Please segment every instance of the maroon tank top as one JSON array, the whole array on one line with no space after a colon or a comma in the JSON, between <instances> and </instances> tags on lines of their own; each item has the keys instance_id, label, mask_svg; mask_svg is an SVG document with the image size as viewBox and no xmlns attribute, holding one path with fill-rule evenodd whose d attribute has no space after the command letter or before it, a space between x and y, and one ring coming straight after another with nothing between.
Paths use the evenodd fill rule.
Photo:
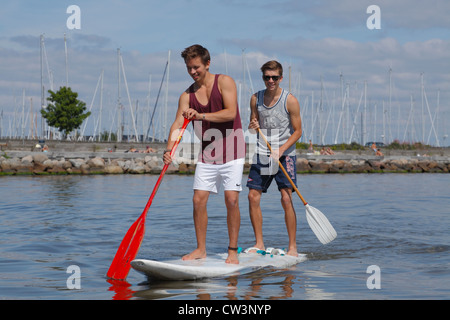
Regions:
<instances>
[{"instance_id":1,"label":"maroon tank top","mask_svg":"<svg viewBox=\"0 0 450 320\"><path fill-rule=\"evenodd\" d=\"M219 123L198 120L194 120L194 131L201 141L202 151L199 155L199 161L204 163L217 164L222 164L236 159L245 158L245 143L239 111L237 108L237 113L235 119L227 122ZM189 87L189 106L200 113L211 113L219 111L224 108L223 101L218 85L218 79L221 74L216 74L209 101L206 105L202 105L196 98L194 88L194 84Z\"/></svg>"}]
</instances>

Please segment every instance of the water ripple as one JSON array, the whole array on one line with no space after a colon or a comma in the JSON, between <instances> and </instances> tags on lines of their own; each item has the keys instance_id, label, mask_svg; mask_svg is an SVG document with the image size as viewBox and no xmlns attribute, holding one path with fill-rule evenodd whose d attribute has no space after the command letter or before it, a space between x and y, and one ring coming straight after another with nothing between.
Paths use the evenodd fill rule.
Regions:
<instances>
[{"instance_id":1,"label":"water ripple","mask_svg":"<svg viewBox=\"0 0 450 320\"><path fill-rule=\"evenodd\" d=\"M299 189L307 201L326 215L338 232L336 240L325 246L321 245L307 224L303 205L298 198L294 198L298 219L297 243L300 250L308 255L308 260L293 268L282 270L266 268L252 274L193 282L150 282L137 272L131 271L126 283L107 282L105 275L120 242L128 229L141 213L158 177L149 175L24 177L0 177L1 200L0 205L0 299L293 299L450 299L449 278L449 237L448 233L450 200L448 196L448 175L433 175L372 174L367 175L298 175ZM145 237L138 257L163 260L177 258L193 249L195 240L192 218L192 176L174 176L166 175L148 213ZM272 186L262 200L266 246L286 247L288 241L278 191ZM209 207L210 215L207 238L209 253L225 252L228 241L223 195L210 196ZM248 215L247 190L243 190L240 199L242 220L239 245L243 247L254 246L254 237ZM381 268L382 290L367 290L367 267L371 265L377 265ZM81 290L69 290L66 285L67 269L71 264L81 267Z\"/></svg>"}]
</instances>

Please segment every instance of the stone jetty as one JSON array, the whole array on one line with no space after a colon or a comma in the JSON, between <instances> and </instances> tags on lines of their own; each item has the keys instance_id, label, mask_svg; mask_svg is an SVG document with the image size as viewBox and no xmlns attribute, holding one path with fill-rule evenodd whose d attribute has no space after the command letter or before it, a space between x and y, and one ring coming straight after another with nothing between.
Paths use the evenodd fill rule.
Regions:
<instances>
[{"instance_id":1,"label":"stone jetty","mask_svg":"<svg viewBox=\"0 0 450 320\"><path fill-rule=\"evenodd\" d=\"M4 150L0 154L0 175L40 175L63 174L159 174L163 168L162 153L163 148L154 153L128 153L123 151L109 152L83 151L52 151L48 152ZM363 154L338 153L334 155L324 155L306 154L298 151L297 164L297 170L298 174L319 173L450 173L450 157L446 155L427 156L395 155L380 157L370 154L370 150ZM176 162L168 167L167 174L192 174L196 168L193 159L178 157ZM250 165L247 160L244 171L248 172Z\"/></svg>"},{"instance_id":2,"label":"stone jetty","mask_svg":"<svg viewBox=\"0 0 450 320\"><path fill-rule=\"evenodd\" d=\"M121 174L125 173L134 174L152 173L156 174L161 172L163 165L162 156L152 155L144 155L146 156L124 154L119 157L115 154L91 154L70 152L61 154L37 152L22 152L8 152L7 155L0 156L0 174L33 174L37 175L44 174ZM175 173L181 170L172 164L168 170L168 173Z\"/></svg>"},{"instance_id":3,"label":"stone jetty","mask_svg":"<svg viewBox=\"0 0 450 320\"><path fill-rule=\"evenodd\" d=\"M446 157L428 157L418 156L414 157L396 156L379 157L375 156L353 156L340 155L334 156L298 157L297 162L297 172L300 173L448 173L450 170L450 158Z\"/></svg>"}]
</instances>

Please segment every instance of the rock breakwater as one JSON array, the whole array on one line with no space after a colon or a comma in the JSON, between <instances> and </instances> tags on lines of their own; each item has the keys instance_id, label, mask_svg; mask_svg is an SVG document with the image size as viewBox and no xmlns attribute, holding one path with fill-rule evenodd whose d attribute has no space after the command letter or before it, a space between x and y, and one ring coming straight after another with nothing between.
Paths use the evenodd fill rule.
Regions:
<instances>
[{"instance_id":1,"label":"rock breakwater","mask_svg":"<svg viewBox=\"0 0 450 320\"><path fill-rule=\"evenodd\" d=\"M326 161L319 159L310 160L303 158L297 159L297 172L300 173L448 173L450 170L450 160L445 160L400 158L376 159L358 159L342 160L338 159L334 160Z\"/></svg>"},{"instance_id":2,"label":"rock breakwater","mask_svg":"<svg viewBox=\"0 0 450 320\"><path fill-rule=\"evenodd\" d=\"M95 153L82 153L78 152L66 153L53 152L47 153L37 152L13 151L0 155L0 175L19 175L24 174L35 175L58 174L159 174L163 168L162 153L146 154L120 153L109 153L105 152ZM399 157L351 156L346 155L328 156L311 156L299 155L297 159L297 173L312 173L448 173L450 169L450 159L446 157ZM196 168L193 160L180 158L174 164L169 166L167 174L192 174ZM248 172L250 164L246 163L244 171Z\"/></svg>"},{"instance_id":3,"label":"rock breakwater","mask_svg":"<svg viewBox=\"0 0 450 320\"><path fill-rule=\"evenodd\" d=\"M36 175L53 174L122 174L126 173L133 174L156 174L160 173L164 165L161 158L155 155L151 155L129 159L125 158L116 158L96 156L91 158L80 155L63 156L55 158L51 157L44 153L34 153L19 157L0 156L0 174L32 174ZM168 173L178 173L181 169L171 165L168 169Z\"/></svg>"}]
</instances>

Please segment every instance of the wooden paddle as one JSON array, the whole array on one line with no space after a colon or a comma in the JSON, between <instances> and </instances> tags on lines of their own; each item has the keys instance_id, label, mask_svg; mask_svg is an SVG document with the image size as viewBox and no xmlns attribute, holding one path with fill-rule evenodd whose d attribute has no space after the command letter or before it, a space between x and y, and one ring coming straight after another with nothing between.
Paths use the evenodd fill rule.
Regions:
<instances>
[{"instance_id":1,"label":"wooden paddle","mask_svg":"<svg viewBox=\"0 0 450 320\"><path fill-rule=\"evenodd\" d=\"M122 241L107 273L107 277L118 280L125 280L131 267L131 262L137 255L145 233L145 222L147 213L152 203L154 197L158 189L162 179L169 166L167 163L163 168L144 210L138 219L132 224ZM190 121L185 118L180 132L171 150L170 155L173 156L185 130Z\"/></svg>"},{"instance_id":2,"label":"wooden paddle","mask_svg":"<svg viewBox=\"0 0 450 320\"><path fill-rule=\"evenodd\" d=\"M308 223L310 227L317 237L322 244L326 244L332 241L336 238L337 234L335 230L326 217L322 212L315 208L309 205L302 196L292 180L289 176L285 169L279 160L278 163L283 172L288 179L292 186L295 191L300 198L304 205L306 209L306 216ZM264 135L258 127L259 133L266 143L270 151L272 152L271 146Z\"/></svg>"}]
</instances>

